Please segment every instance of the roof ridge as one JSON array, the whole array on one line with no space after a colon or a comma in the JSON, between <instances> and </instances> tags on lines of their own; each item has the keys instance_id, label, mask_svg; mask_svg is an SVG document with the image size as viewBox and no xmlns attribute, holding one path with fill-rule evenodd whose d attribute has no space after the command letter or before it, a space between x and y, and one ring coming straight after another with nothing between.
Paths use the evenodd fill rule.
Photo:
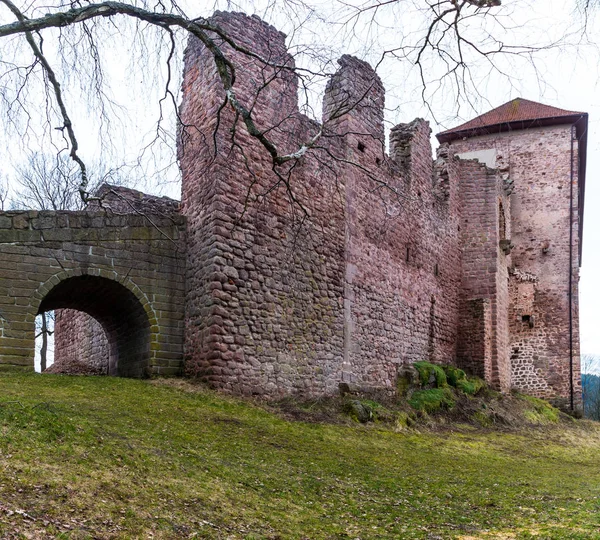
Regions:
<instances>
[{"instance_id":1,"label":"roof ridge","mask_svg":"<svg viewBox=\"0 0 600 540\"><path fill-rule=\"evenodd\" d=\"M512 122L521 122L534 121L543 119L562 118L586 114L582 112L568 110L541 103L518 96L499 106L455 127L439 133L438 135L443 137L455 133L494 126L501 124L509 124Z\"/></svg>"}]
</instances>

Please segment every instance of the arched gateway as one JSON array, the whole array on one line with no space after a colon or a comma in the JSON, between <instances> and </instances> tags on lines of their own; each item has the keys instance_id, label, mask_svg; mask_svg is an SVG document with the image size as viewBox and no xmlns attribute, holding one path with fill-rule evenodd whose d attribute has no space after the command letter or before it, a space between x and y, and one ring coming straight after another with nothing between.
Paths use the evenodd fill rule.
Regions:
<instances>
[{"instance_id":1,"label":"arched gateway","mask_svg":"<svg viewBox=\"0 0 600 540\"><path fill-rule=\"evenodd\" d=\"M45 295L38 309L38 313L59 309L70 309L82 312L92 317L100 324L106 335L108 342L108 375L140 377L149 372L153 352L159 349L158 335L150 332L152 327L158 327L154 311L143 293L129 280L119 281L99 276L86 274L67 278L56 285Z\"/></svg>"},{"instance_id":2,"label":"arched gateway","mask_svg":"<svg viewBox=\"0 0 600 540\"><path fill-rule=\"evenodd\" d=\"M88 314L100 323L108 339L109 374L136 377L154 374L175 374L181 372L183 354L184 278L183 218L175 214L169 215L138 214L120 215L103 212L23 212L0 212L0 364L17 365L32 369L34 364L34 322L37 314L56 309L72 309Z\"/></svg>"}]
</instances>

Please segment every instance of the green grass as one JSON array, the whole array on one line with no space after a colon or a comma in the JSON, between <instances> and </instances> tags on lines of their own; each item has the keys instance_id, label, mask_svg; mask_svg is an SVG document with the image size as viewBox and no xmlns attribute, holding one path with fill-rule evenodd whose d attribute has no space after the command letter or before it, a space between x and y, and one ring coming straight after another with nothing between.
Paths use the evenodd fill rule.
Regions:
<instances>
[{"instance_id":1,"label":"green grass","mask_svg":"<svg viewBox=\"0 0 600 540\"><path fill-rule=\"evenodd\" d=\"M414 409L424 411L427 413L431 413L443 409L452 409L455 405L454 395L449 388L434 388L432 389L418 390L414 392L408 402Z\"/></svg>"},{"instance_id":2,"label":"green grass","mask_svg":"<svg viewBox=\"0 0 600 540\"><path fill-rule=\"evenodd\" d=\"M511 538L564 539L600 538L600 427L580 421L569 428L558 425L520 432L477 431L466 426L464 432L394 432L376 427L312 424L285 421L262 408L181 382L150 382L98 377L65 377L4 372L0 374L0 538L125 538L310 539Z\"/></svg>"}]
</instances>

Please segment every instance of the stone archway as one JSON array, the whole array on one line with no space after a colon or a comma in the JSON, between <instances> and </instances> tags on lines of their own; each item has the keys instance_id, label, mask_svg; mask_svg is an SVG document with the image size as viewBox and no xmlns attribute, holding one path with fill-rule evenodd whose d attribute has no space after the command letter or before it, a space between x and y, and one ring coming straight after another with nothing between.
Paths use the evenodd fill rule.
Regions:
<instances>
[{"instance_id":1,"label":"stone archway","mask_svg":"<svg viewBox=\"0 0 600 540\"><path fill-rule=\"evenodd\" d=\"M108 339L108 374L117 376L142 377L148 374L153 350L152 343L157 337L150 332L155 322L147 302L138 290L131 290L119 281L98 275L82 275L65 277L43 294L37 313L60 309L76 310L87 314L100 323ZM78 339L78 335L71 335L69 339Z\"/></svg>"}]
</instances>

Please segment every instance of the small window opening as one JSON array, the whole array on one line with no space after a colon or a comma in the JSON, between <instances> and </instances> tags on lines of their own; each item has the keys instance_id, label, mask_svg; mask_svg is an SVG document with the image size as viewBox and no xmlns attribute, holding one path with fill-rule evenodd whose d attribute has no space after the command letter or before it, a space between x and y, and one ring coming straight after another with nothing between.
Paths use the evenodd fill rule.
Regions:
<instances>
[{"instance_id":1,"label":"small window opening","mask_svg":"<svg viewBox=\"0 0 600 540\"><path fill-rule=\"evenodd\" d=\"M506 219L502 202L499 202L499 209L498 207L499 215L499 236L500 240L505 240L506 238Z\"/></svg>"},{"instance_id":2,"label":"small window opening","mask_svg":"<svg viewBox=\"0 0 600 540\"><path fill-rule=\"evenodd\" d=\"M377 157L376 160L375 159L377 165L380 165L381 161L380 158Z\"/></svg>"},{"instance_id":3,"label":"small window opening","mask_svg":"<svg viewBox=\"0 0 600 540\"><path fill-rule=\"evenodd\" d=\"M364 152L366 148L365 144L359 141L357 147L359 151Z\"/></svg>"},{"instance_id":4,"label":"small window opening","mask_svg":"<svg viewBox=\"0 0 600 540\"><path fill-rule=\"evenodd\" d=\"M410 258L410 248L408 247L406 247L406 259L405 257L406 262L409 262Z\"/></svg>"},{"instance_id":5,"label":"small window opening","mask_svg":"<svg viewBox=\"0 0 600 540\"><path fill-rule=\"evenodd\" d=\"M534 316L532 315L522 315L521 319L523 323L524 323L528 324L529 328L534 328L535 324Z\"/></svg>"},{"instance_id":6,"label":"small window opening","mask_svg":"<svg viewBox=\"0 0 600 540\"><path fill-rule=\"evenodd\" d=\"M434 274L435 276L439 276L439 267L437 263L434 266Z\"/></svg>"}]
</instances>

